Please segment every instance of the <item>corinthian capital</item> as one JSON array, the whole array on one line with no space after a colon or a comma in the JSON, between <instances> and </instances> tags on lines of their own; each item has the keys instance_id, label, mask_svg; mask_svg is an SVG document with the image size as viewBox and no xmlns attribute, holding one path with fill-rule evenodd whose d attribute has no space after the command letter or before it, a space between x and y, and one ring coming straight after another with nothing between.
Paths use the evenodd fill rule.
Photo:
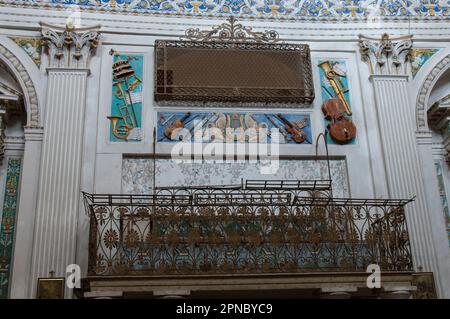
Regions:
<instances>
[{"instance_id":1,"label":"corinthian capital","mask_svg":"<svg viewBox=\"0 0 450 319\"><path fill-rule=\"evenodd\" d=\"M370 72L373 75L407 75L409 71L408 64L412 47L412 35L404 36L390 39L387 33L382 35L381 39L372 38L359 35L359 40L360 52L363 60L369 64Z\"/></svg>"},{"instance_id":2,"label":"corinthian capital","mask_svg":"<svg viewBox=\"0 0 450 319\"><path fill-rule=\"evenodd\" d=\"M100 37L99 26L90 27L76 28L69 24L63 27L41 23L42 28L41 32L49 57L49 67L60 68L65 68L84 69L89 68L90 56L94 54L99 42Z\"/></svg>"}]
</instances>

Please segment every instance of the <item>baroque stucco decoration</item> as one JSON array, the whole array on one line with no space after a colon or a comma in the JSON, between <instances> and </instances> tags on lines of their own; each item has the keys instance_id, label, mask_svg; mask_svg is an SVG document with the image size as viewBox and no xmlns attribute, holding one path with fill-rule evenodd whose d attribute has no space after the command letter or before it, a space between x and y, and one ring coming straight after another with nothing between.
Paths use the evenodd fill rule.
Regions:
<instances>
[{"instance_id":1,"label":"baroque stucco decoration","mask_svg":"<svg viewBox=\"0 0 450 319\"><path fill-rule=\"evenodd\" d=\"M58 26L41 23L42 27L42 31L41 31L45 46L48 52L49 58L49 67L58 68L89 68L90 59L92 54L94 54L99 42L100 34L97 30L101 29L99 25L92 27L80 28L76 28L72 25L70 23L65 26Z\"/></svg>"},{"instance_id":2,"label":"baroque stucco decoration","mask_svg":"<svg viewBox=\"0 0 450 319\"><path fill-rule=\"evenodd\" d=\"M233 15L226 20L228 22L212 27L212 30L201 30L198 28L190 28L185 31L185 35L182 39L193 41L209 42L213 41L226 42L239 42L272 43L280 41L278 32L274 30L266 30L263 32L259 32L253 31L251 27L245 26L237 22L237 20Z\"/></svg>"},{"instance_id":3,"label":"baroque stucco decoration","mask_svg":"<svg viewBox=\"0 0 450 319\"><path fill-rule=\"evenodd\" d=\"M408 66L407 61L409 63L412 46L412 35L405 36L394 38L390 38L388 34L384 33L380 39L359 35L359 41L360 51L362 59L368 63L371 75L407 75L408 71Z\"/></svg>"},{"instance_id":4,"label":"baroque stucco decoration","mask_svg":"<svg viewBox=\"0 0 450 319\"><path fill-rule=\"evenodd\" d=\"M38 100L35 88L30 76L24 66L16 56L7 48L0 43L0 59L4 59L8 67L13 68L12 73L13 71L14 76L18 77L19 83L21 84L24 95L24 100L27 112L27 127L40 127L40 118L38 104Z\"/></svg>"},{"instance_id":5,"label":"baroque stucco decoration","mask_svg":"<svg viewBox=\"0 0 450 319\"><path fill-rule=\"evenodd\" d=\"M416 112L417 128L419 132L429 131L428 126L426 119L426 111L428 99L430 93L434 85L439 78L442 73L446 70L450 68L450 53L438 63L436 65L428 75L422 85L420 89L416 104L417 104Z\"/></svg>"},{"instance_id":6,"label":"baroque stucco decoration","mask_svg":"<svg viewBox=\"0 0 450 319\"><path fill-rule=\"evenodd\" d=\"M150 14L164 16L202 17L220 17L232 15L243 17L269 19L280 19L340 22L338 21L384 20L432 20L449 19L449 5L448 0L413 0L409 1L391 0L289 0L282 1L278 0L183 0L179 1L167 0L141 0L137 1L129 0L44 0L0 0L0 4L29 7L39 7L66 10L72 7L77 7L84 11L93 12L107 12L129 14Z\"/></svg>"}]
</instances>

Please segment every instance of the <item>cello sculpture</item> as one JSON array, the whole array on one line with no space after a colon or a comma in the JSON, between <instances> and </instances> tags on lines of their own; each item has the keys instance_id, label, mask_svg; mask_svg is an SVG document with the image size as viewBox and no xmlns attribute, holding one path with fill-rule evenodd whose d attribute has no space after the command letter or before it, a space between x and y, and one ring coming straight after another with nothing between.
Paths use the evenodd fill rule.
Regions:
<instances>
[{"instance_id":1,"label":"cello sculpture","mask_svg":"<svg viewBox=\"0 0 450 319\"><path fill-rule=\"evenodd\" d=\"M326 119L330 121L327 127L331 137L336 143L340 144L344 144L348 143L355 137L356 133L356 127L351 119L344 116L344 114L346 111L341 99L333 98L329 99L322 104L322 111Z\"/></svg>"}]
</instances>

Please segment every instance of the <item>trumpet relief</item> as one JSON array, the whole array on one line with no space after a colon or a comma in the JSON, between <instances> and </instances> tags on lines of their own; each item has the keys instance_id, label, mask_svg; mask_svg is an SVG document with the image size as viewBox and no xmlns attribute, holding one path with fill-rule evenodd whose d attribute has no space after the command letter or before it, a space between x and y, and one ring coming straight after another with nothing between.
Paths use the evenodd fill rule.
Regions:
<instances>
[{"instance_id":1,"label":"trumpet relief","mask_svg":"<svg viewBox=\"0 0 450 319\"><path fill-rule=\"evenodd\" d=\"M107 117L110 121L110 141L114 142L119 141L142 141L142 135L141 121L142 113L142 79L143 59L143 55L122 55L112 49L110 52L114 59L112 69L113 82L112 83L112 96L111 115Z\"/></svg>"},{"instance_id":2,"label":"trumpet relief","mask_svg":"<svg viewBox=\"0 0 450 319\"><path fill-rule=\"evenodd\" d=\"M321 88L322 106L321 108L325 118L325 125L327 132L327 142L331 144L355 144L356 128L352 119L352 111L350 101L350 92L347 74L346 61L342 60L319 60L317 64L319 71Z\"/></svg>"}]
</instances>

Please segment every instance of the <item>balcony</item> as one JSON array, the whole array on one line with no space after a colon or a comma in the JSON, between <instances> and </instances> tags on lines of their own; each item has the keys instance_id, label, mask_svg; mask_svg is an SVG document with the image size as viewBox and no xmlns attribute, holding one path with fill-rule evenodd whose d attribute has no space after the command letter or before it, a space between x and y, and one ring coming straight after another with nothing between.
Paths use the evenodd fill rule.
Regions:
<instances>
[{"instance_id":1,"label":"balcony","mask_svg":"<svg viewBox=\"0 0 450 319\"><path fill-rule=\"evenodd\" d=\"M368 264L377 264L385 274L412 273L413 266L404 209L409 200L378 200L335 198L331 197L331 181L326 180L310 181L247 181L239 185L222 186L157 188L156 193L151 195L105 195L84 193L85 204L90 217L90 238L88 280L99 279L104 283L107 279L134 280L144 277L148 281L170 278L177 280L179 288L181 279L191 280L190 287L207 278L223 279L236 278L280 278L284 276L337 274L346 275L365 274Z\"/></svg>"}]
</instances>

